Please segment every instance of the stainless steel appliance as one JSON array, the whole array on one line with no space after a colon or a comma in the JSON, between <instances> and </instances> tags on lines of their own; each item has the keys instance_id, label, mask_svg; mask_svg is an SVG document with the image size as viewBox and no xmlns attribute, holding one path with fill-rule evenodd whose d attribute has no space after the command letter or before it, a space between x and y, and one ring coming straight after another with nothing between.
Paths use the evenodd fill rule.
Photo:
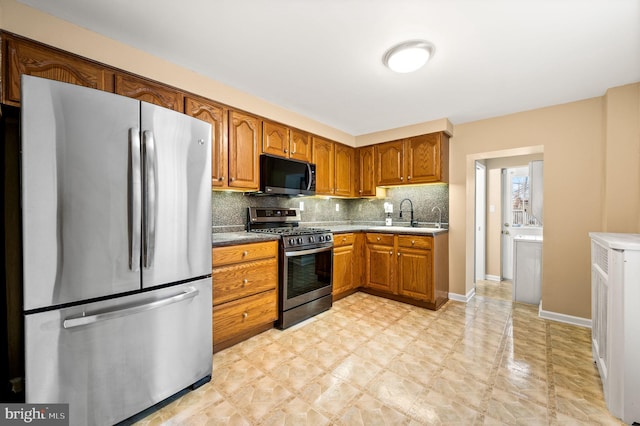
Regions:
<instances>
[{"instance_id":1,"label":"stainless steel appliance","mask_svg":"<svg viewBox=\"0 0 640 426\"><path fill-rule=\"evenodd\" d=\"M26 403L69 403L71 425L102 425L120 422L187 387L209 381L212 369L211 316L211 259L210 124L167 109L117 95L34 77L22 76L22 194Z\"/></svg>"},{"instance_id":2,"label":"stainless steel appliance","mask_svg":"<svg viewBox=\"0 0 640 426\"><path fill-rule=\"evenodd\" d=\"M260 191L264 194L297 195L315 195L315 189L316 179L315 172L316 168L314 164L301 161L274 156L263 153L260 157Z\"/></svg>"},{"instance_id":3,"label":"stainless steel appliance","mask_svg":"<svg viewBox=\"0 0 640 426\"><path fill-rule=\"evenodd\" d=\"M279 320L275 323L278 328L285 329L332 307L332 277L333 235L329 230L323 229L299 227L301 218L299 209L289 208L257 208L253 207L248 209L248 230L254 232L266 232L280 235Z\"/></svg>"}]
</instances>

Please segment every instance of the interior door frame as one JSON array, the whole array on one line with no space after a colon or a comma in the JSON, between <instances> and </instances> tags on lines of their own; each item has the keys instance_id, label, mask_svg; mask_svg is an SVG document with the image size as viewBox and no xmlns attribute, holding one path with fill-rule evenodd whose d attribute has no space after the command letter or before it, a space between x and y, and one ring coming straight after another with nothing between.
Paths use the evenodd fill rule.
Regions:
<instances>
[{"instance_id":1,"label":"interior door frame","mask_svg":"<svg viewBox=\"0 0 640 426\"><path fill-rule=\"evenodd\" d=\"M486 175L486 166L477 160L475 163L475 219L474 224L475 246L474 282L486 279L486 203L487 191L486 184L487 180Z\"/></svg>"}]
</instances>

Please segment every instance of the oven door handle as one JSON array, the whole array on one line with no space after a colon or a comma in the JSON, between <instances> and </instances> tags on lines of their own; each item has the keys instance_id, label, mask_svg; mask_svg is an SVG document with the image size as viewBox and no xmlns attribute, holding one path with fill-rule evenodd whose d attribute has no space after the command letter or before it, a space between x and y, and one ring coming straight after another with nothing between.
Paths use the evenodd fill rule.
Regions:
<instances>
[{"instance_id":1,"label":"oven door handle","mask_svg":"<svg viewBox=\"0 0 640 426\"><path fill-rule=\"evenodd\" d=\"M316 248L304 250L292 251L286 252L284 253L286 257L289 257L306 255L319 253L332 250L334 246L328 246L330 247Z\"/></svg>"}]
</instances>

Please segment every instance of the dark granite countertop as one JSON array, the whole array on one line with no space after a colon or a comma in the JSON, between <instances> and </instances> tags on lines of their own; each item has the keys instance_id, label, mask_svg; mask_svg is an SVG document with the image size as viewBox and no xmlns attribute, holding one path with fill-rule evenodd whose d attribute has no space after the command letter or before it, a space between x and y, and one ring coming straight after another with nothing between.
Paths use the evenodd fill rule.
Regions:
<instances>
[{"instance_id":1,"label":"dark granite countertop","mask_svg":"<svg viewBox=\"0 0 640 426\"><path fill-rule=\"evenodd\" d=\"M448 229L440 229L420 226L416 227L402 226L386 226L356 225L329 225L325 224L324 227L337 234L341 233L356 232L377 232L384 233L420 235L434 235L448 232ZM242 231L240 232L216 232L212 233L212 247L217 247L267 241L279 240L279 236L271 234L257 233Z\"/></svg>"}]
</instances>

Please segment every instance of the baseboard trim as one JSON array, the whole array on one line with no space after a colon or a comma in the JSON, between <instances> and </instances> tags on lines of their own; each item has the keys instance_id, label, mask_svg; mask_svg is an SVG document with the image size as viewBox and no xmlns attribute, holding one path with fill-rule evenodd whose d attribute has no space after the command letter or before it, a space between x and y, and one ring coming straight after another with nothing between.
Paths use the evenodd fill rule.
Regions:
<instances>
[{"instance_id":1,"label":"baseboard trim","mask_svg":"<svg viewBox=\"0 0 640 426\"><path fill-rule=\"evenodd\" d=\"M486 274L485 279L489 281L494 281L499 282L501 281L501 277L499 276L491 275L487 275Z\"/></svg>"},{"instance_id":2,"label":"baseboard trim","mask_svg":"<svg viewBox=\"0 0 640 426\"><path fill-rule=\"evenodd\" d=\"M466 295L462 295L454 293L449 293L448 295L448 299L460 302L467 303L475 296L475 288L474 286Z\"/></svg>"},{"instance_id":3,"label":"baseboard trim","mask_svg":"<svg viewBox=\"0 0 640 426\"><path fill-rule=\"evenodd\" d=\"M544 319L551 320L568 324L588 328L592 328L592 320L584 318L568 315L550 311L546 311L542 309L542 302L539 307L539 317Z\"/></svg>"}]
</instances>

